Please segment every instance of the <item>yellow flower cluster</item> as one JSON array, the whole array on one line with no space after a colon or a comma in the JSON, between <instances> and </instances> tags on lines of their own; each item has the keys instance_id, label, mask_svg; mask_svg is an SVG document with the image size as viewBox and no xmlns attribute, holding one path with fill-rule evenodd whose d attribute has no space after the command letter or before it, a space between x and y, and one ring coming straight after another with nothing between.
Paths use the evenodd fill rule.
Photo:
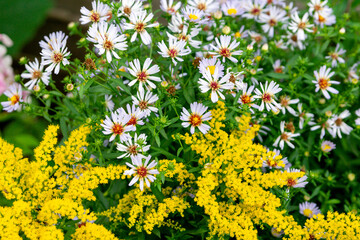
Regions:
<instances>
[{"instance_id":1,"label":"yellow flower cluster","mask_svg":"<svg viewBox=\"0 0 360 240\"><path fill-rule=\"evenodd\" d=\"M176 160L160 160L159 162L160 168L159 166L159 171L165 174L165 177L171 178L175 178L182 186L185 182L188 184L195 180L195 176L191 173L190 173L186 170L186 166L182 163L177 163Z\"/></svg>"},{"instance_id":2,"label":"yellow flower cluster","mask_svg":"<svg viewBox=\"0 0 360 240\"><path fill-rule=\"evenodd\" d=\"M96 223L86 223L85 225L78 228L77 228L76 232L72 235L72 239L77 240L95 240L99 239L104 240L117 240L118 238L114 237L116 236L104 227L105 226L94 224Z\"/></svg>"},{"instance_id":3,"label":"yellow flower cluster","mask_svg":"<svg viewBox=\"0 0 360 240\"><path fill-rule=\"evenodd\" d=\"M203 165L202 175L196 181L198 188L195 199L198 205L204 207L204 211L210 218L208 223L211 236L222 238L226 236L234 237L238 239L257 239L257 231L255 225L266 224L283 230L291 237L306 237L307 233L290 217L286 216L286 212L278 210L281 206L280 199L266 189L277 186L281 187L286 186L288 178L298 178L303 176L304 172L290 173L278 170L267 173L262 172L261 169L264 159L274 159L275 153L267 150L264 146L252 143L260 126L256 125L250 127L249 123L251 118L247 115L243 115L239 120L239 129L229 134L223 130L226 109L221 101L216 109L212 110L213 119L209 122L211 129L206 136L198 133L191 136L187 135L182 136L186 143L191 145L192 149L201 155L199 163ZM279 161L279 166L283 165L280 155L273 161Z\"/></svg>"},{"instance_id":4,"label":"yellow flower cluster","mask_svg":"<svg viewBox=\"0 0 360 240\"><path fill-rule=\"evenodd\" d=\"M95 200L92 190L97 188L99 184L106 183L110 180L122 178L126 166L91 167L90 163L83 162L79 164L78 152L83 152L88 144L86 138L90 131L90 127L82 126L72 132L67 141L61 146L56 146L58 126L49 126L44 135L43 140L34 151L35 159L30 161L22 156L22 151L0 139L0 189L2 194L6 199L2 200L3 204L0 208L0 239L7 239L42 239L64 239L64 235L59 226L59 219L72 219L76 217L85 223L96 219L95 214L84 209L82 202L86 200ZM102 226L94 227L90 225L87 232L78 233L79 236L93 236L96 231L103 228ZM114 238L100 238L102 239L115 239Z\"/></svg>"},{"instance_id":5,"label":"yellow flower cluster","mask_svg":"<svg viewBox=\"0 0 360 240\"><path fill-rule=\"evenodd\" d=\"M311 239L331 239L346 240L359 239L360 231L360 217L350 212L346 214L344 213L339 214L338 212L328 212L326 216L319 214L310 219L306 220L305 226L308 230L311 237Z\"/></svg>"},{"instance_id":6,"label":"yellow flower cluster","mask_svg":"<svg viewBox=\"0 0 360 240\"><path fill-rule=\"evenodd\" d=\"M178 225L167 219L171 213L178 213L184 218L183 211L191 206L181 197L175 196L171 196L171 187L167 188L164 188L162 192L165 196L169 196L160 203L152 193L146 195L146 191L141 191L137 188L131 190L120 199L118 204L116 207L112 207L108 210L101 213L100 215L108 217L110 221L114 222L117 225L121 223L125 224L129 228L135 227L138 232L146 231L149 235L155 227L167 226L172 227L177 230L182 230L181 226ZM181 170L176 172L181 174ZM168 161L167 159L162 161Z\"/></svg>"}]
</instances>

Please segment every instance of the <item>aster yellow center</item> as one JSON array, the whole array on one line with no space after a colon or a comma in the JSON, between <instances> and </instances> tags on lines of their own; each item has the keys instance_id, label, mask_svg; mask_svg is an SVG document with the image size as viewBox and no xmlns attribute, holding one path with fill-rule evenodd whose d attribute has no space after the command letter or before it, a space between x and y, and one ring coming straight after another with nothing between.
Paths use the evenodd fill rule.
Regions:
<instances>
[{"instance_id":1,"label":"aster yellow center","mask_svg":"<svg viewBox=\"0 0 360 240\"><path fill-rule=\"evenodd\" d=\"M331 148L328 144L324 144L321 148L324 152L326 152L330 150L331 150Z\"/></svg>"},{"instance_id":2,"label":"aster yellow center","mask_svg":"<svg viewBox=\"0 0 360 240\"><path fill-rule=\"evenodd\" d=\"M229 8L227 11L228 14L231 15L235 15L237 12L238 11L234 8Z\"/></svg>"},{"instance_id":3,"label":"aster yellow center","mask_svg":"<svg viewBox=\"0 0 360 240\"><path fill-rule=\"evenodd\" d=\"M197 114L191 114L189 121L192 126L196 127L200 125L201 125L202 119L201 121L201 117Z\"/></svg>"},{"instance_id":4,"label":"aster yellow center","mask_svg":"<svg viewBox=\"0 0 360 240\"><path fill-rule=\"evenodd\" d=\"M210 71L211 75L213 75L215 71L215 66L208 66L207 69L208 70Z\"/></svg>"},{"instance_id":5,"label":"aster yellow center","mask_svg":"<svg viewBox=\"0 0 360 240\"><path fill-rule=\"evenodd\" d=\"M309 209L305 209L303 213L304 213L305 216L309 217L314 213Z\"/></svg>"},{"instance_id":6,"label":"aster yellow center","mask_svg":"<svg viewBox=\"0 0 360 240\"><path fill-rule=\"evenodd\" d=\"M199 17L197 15L191 14L189 16L190 20L197 20Z\"/></svg>"},{"instance_id":7,"label":"aster yellow center","mask_svg":"<svg viewBox=\"0 0 360 240\"><path fill-rule=\"evenodd\" d=\"M14 95L10 98L11 104L12 105L14 105L19 102L20 98L19 95L16 94Z\"/></svg>"}]
</instances>

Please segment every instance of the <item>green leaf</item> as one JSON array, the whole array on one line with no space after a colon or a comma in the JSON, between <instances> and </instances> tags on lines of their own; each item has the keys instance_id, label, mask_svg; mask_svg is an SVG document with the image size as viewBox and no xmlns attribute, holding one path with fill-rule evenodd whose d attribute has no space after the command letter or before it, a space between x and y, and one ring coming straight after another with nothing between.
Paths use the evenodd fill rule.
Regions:
<instances>
[{"instance_id":1,"label":"green leaf","mask_svg":"<svg viewBox=\"0 0 360 240\"><path fill-rule=\"evenodd\" d=\"M156 134L155 139L155 140L158 146L160 147L161 146L161 142L158 134L157 136Z\"/></svg>"},{"instance_id":2,"label":"green leaf","mask_svg":"<svg viewBox=\"0 0 360 240\"><path fill-rule=\"evenodd\" d=\"M341 203L342 202L338 199L331 199L326 202L330 205L333 205Z\"/></svg>"},{"instance_id":3,"label":"green leaf","mask_svg":"<svg viewBox=\"0 0 360 240\"><path fill-rule=\"evenodd\" d=\"M90 78L85 84L86 85L81 85L80 88L79 93L81 100L83 97L84 93L88 90L95 80L94 78Z\"/></svg>"},{"instance_id":4,"label":"green leaf","mask_svg":"<svg viewBox=\"0 0 360 240\"><path fill-rule=\"evenodd\" d=\"M289 79L289 75L280 73L271 72L266 75L272 78L279 79Z\"/></svg>"},{"instance_id":5,"label":"green leaf","mask_svg":"<svg viewBox=\"0 0 360 240\"><path fill-rule=\"evenodd\" d=\"M52 7L52 0L0 0L0 33L4 33L8 35L13 40L14 44L9 50L9 54L13 55L17 53L24 45L27 42L31 39L36 32L36 30L45 20L47 11Z\"/></svg>"},{"instance_id":6,"label":"green leaf","mask_svg":"<svg viewBox=\"0 0 360 240\"><path fill-rule=\"evenodd\" d=\"M65 117L61 117L60 120L60 128L63 135L66 140L68 137L68 131L66 123Z\"/></svg>"},{"instance_id":7,"label":"green leaf","mask_svg":"<svg viewBox=\"0 0 360 240\"><path fill-rule=\"evenodd\" d=\"M164 197L165 198L161 191L159 190L157 186L154 185L156 184L151 184L151 186L150 187L153 193L159 202L163 202ZM160 187L160 184L159 185Z\"/></svg>"}]
</instances>

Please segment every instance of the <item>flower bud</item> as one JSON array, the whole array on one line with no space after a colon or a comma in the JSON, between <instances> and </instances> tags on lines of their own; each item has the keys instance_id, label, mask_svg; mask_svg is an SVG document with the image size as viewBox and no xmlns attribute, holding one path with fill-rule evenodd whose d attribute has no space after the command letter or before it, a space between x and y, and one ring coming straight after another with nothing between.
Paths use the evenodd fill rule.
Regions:
<instances>
[{"instance_id":1,"label":"flower bud","mask_svg":"<svg viewBox=\"0 0 360 240\"><path fill-rule=\"evenodd\" d=\"M351 182L355 180L356 175L353 173L349 173L347 177L348 177L349 181L351 181Z\"/></svg>"},{"instance_id":2,"label":"flower bud","mask_svg":"<svg viewBox=\"0 0 360 240\"><path fill-rule=\"evenodd\" d=\"M73 31L71 30L76 30L76 24L74 22L70 22L67 27L68 27L68 30Z\"/></svg>"},{"instance_id":3,"label":"flower bud","mask_svg":"<svg viewBox=\"0 0 360 240\"><path fill-rule=\"evenodd\" d=\"M327 117L331 117L332 115L332 111L326 111L325 114Z\"/></svg>"},{"instance_id":4,"label":"flower bud","mask_svg":"<svg viewBox=\"0 0 360 240\"><path fill-rule=\"evenodd\" d=\"M162 81L161 84L162 87L167 87L168 86L168 82L166 81Z\"/></svg>"},{"instance_id":5,"label":"flower bud","mask_svg":"<svg viewBox=\"0 0 360 240\"><path fill-rule=\"evenodd\" d=\"M268 51L268 44L266 43L262 46L261 50L266 51Z\"/></svg>"},{"instance_id":6,"label":"flower bud","mask_svg":"<svg viewBox=\"0 0 360 240\"><path fill-rule=\"evenodd\" d=\"M325 104L326 102L327 101L323 98L322 98L320 99L319 100L319 104Z\"/></svg>"},{"instance_id":7,"label":"flower bud","mask_svg":"<svg viewBox=\"0 0 360 240\"><path fill-rule=\"evenodd\" d=\"M28 61L28 59L24 56L20 58L19 63L21 65L25 65Z\"/></svg>"},{"instance_id":8,"label":"flower bud","mask_svg":"<svg viewBox=\"0 0 360 240\"><path fill-rule=\"evenodd\" d=\"M214 18L217 19L221 19L222 17L222 11L220 10L216 11L214 14Z\"/></svg>"},{"instance_id":9,"label":"flower bud","mask_svg":"<svg viewBox=\"0 0 360 240\"><path fill-rule=\"evenodd\" d=\"M227 35L228 34L229 34L231 30L229 26L224 26L222 30L223 33Z\"/></svg>"},{"instance_id":10,"label":"flower bud","mask_svg":"<svg viewBox=\"0 0 360 240\"><path fill-rule=\"evenodd\" d=\"M38 85L34 85L33 89L35 92L39 92L40 90L40 86Z\"/></svg>"},{"instance_id":11,"label":"flower bud","mask_svg":"<svg viewBox=\"0 0 360 240\"><path fill-rule=\"evenodd\" d=\"M66 90L68 91L72 91L74 89L74 85L71 83L70 83L66 85Z\"/></svg>"},{"instance_id":12,"label":"flower bud","mask_svg":"<svg viewBox=\"0 0 360 240\"><path fill-rule=\"evenodd\" d=\"M253 49L253 45L249 44L247 47L247 50L252 51Z\"/></svg>"},{"instance_id":13,"label":"flower bud","mask_svg":"<svg viewBox=\"0 0 360 240\"><path fill-rule=\"evenodd\" d=\"M345 34L346 30L343 26L339 31L339 32L341 35Z\"/></svg>"}]
</instances>

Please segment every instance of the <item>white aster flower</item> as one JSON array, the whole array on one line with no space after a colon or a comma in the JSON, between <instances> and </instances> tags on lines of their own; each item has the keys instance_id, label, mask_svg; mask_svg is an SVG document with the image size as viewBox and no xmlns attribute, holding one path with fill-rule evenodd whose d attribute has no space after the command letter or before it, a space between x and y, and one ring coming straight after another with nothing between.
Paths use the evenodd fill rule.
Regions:
<instances>
[{"instance_id":1,"label":"white aster flower","mask_svg":"<svg viewBox=\"0 0 360 240\"><path fill-rule=\"evenodd\" d=\"M111 112L112 110L113 112L114 106L114 102L110 99L114 96L110 95L105 95L105 105L107 110Z\"/></svg>"},{"instance_id":2,"label":"white aster flower","mask_svg":"<svg viewBox=\"0 0 360 240\"><path fill-rule=\"evenodd\" d=\"M39 44L42 49L46 49L51 51L54 49L53 45L56 44L57 44L59 48L63 48L61 47L66 46L66 44L68 37L64 32L60 31L56 32L54 32L49 34L49 36L46 36L44 37L45 41L43 40L40 41Z\"/></svg>"},{"instance_id":3,"label":"white aster flower","mask_svg":"<svg viewBox=\"0 0 360 240\"><path fill-rule=\"evenodd\" d=\"M93 1L92 4L92 9L91 11L84 7L85 6L81 7L80 11L82 15L80 19L80 23L82 24L86 24L91 22L93 23L97 23L101 21L106 21L109 17L109 10L111 13L111 10L109 6L99 1Z\"/></svg>"},{"instance_id":4,"label":"white aster flower","mask_svg":"<svg viewBox=\"0 0 360 240\"><path fill-rule=\"evenodd\" d=\"M250 44L250 45L254 45L255 43L257 44L266 43L267 39L262 35L253 31L248 31L249 34L252 41Z\"/></svg>"},{"instance_id":5,"label":"white aster flower","mask_svg":"<svg viewBox=\"0 0 360 240\"><path fill-rule=\"evenodd\" d=\"M134 158L139 158L141 159L146 158L143 154L147 152L150 148L150 145L144 145L144 140L146 144L146 135L142 133L139 137L136 132L134 138L135 139L130 138L122 143L117 143L117 150L124 153L118 157L117 158L119 159L127 157Z\"/></svg>"},{"instance_id":6,"label":"white aster flower","mask_svg":"<svg viewBox=\"0 0 360 240\"><path fill-rule=\"evenodd\" d=\"M301 135L298 133L295 134L290 132L286 132L284 131L285 123L284 121L281 121L280 126L281 134L275 141L273 145L273 146L277 147L278 145L282 150L284 147L284 143L286 143L289 147L294 148L296 147L289 141L295 140L293 138Z\"/></svg>"},{"instance_id":7,"label":"white aster flower","mask_svg":"<svg viewBox=\"0 0 360 240\"><path fill-rule=\"evenodd\" d=\"M327 130L333 137L334 133L334 132L332 128L331 127L332 124L330 120L329 119L324 122L313 126L312 128L311 126L311 131L314 131L321 128L321 132L320 137L322 140L325 135L326 131Z\"/></svg>"},{"instance_id":8,"label":"white aster flower","mask_svg":"<svg viewBox=\"0 0 360 240\"><path fill-rule=\"evenodd\" d=\"M134 131L137 129L132 125L126 125L129 120L130 120L130 116L126 114L120 114L116 112L112 112L111 115L111 120L107 115L106 118L101 125L104 129L103 134L108 135L112 134L109 140L110 142L114 140L119 135L121 143L122 142L128 140L131 136L127 133L130 131Z\"/></svg>"},{"instance_id":9,"label":"white aster flower","mask_svg":"<svg viewBox=\"0 0 360 240\"><path fill-rule=\"evenodd\" d=\"M237 38L241 38L243 39L248 37L248 30L245 30L245 26L243 25L242 25L239 30L239 31L234 34L234 37Z\"/></svg>"},{"instance_id":10,"label":"white aster flower","mask_svg":"<svg viewBox=\"0 0 360 240\"><path fill-rule=\"evenodd\" d=\"M312 16L314 13L315 12L319 12L323 11L326 6L327 2L327 0L324 1L320 0L312 0L307 4L309 7L309 12Z\"/></svg>"},{"instance_id":11,"label":"white aster flower","mask_svg":"<svg viewBox=\"0 0 360 240\"><path fill-rule=\"evenodd\" d=\"M235 48L239 46L240 42L237 42L235 39L231 44L231 36L221 35L220 38L215 38L216 46L212 44L209 45L217 52L210 52L210 54L213 54L215 58L220 57L222 57L223 62L225 62L225 59L228 59L236 64L238 60L232 56L235 55L240 55L243 51L239 50L234 51Z\"/></svg>"},{"instance_id":12,"label":"white aster flower","mask_svg":"<svg viewBox=\"0 0 360 240\"><path fill-rule=\"evenodd\" d=\"M127 46L125 34L119 35L117 28L114 24L110 24L110 25L106 22L100 22L99 24L93 25L89 28L88 33L88 40L95 43L95 47L99 50L99 54L102 55L106 52L106 58L109 63L112 61L112 56L118 59L120 59L119 55L114 50L126 50Z\"/></svg>"},{"instance_id":13,"label":"white aster flower","mask_svg":"<svg viewBox=\"0 0 360 240\"><path fill-rule=\"evenodd\" d=\"M245 11L245 14L241 15L244 17L249 19L253 19L258 20L259 17L262 12L266 6L267 2L266 0L249 0L244 2L243 7Z\"/></svg>"},{"instance_id":14,"label":"white aster flower","mask_svg":"<svg viewBox=\"0 0 360 240\"><path fill-rule=\"evenodd\" d=\"M202 75L205 75L206 70L210 70L211 75L214 75L215 71L215 69L218 69L218 73L219 77L225 76L224 75L224 67L218 59L214 58L202 58L199 65L199 70Z\"/></svg>"},{"instance_id":15,"label":"white aster flower","mask_svg":"<svg viewBox=\"0 0 360 240\"><path fill-rule=\"evenodd\" d=\"M326 99L330 99L331 98L329 93L328 92L328 91L332 93L337 94L339 93L339 91L330 86L333 84L340 84L340 82L330 80L331 77L335 74L334 72L330 72L331 70L331 68L326 68L326 66L325 65L320 68L319 72L315 71L314 72L315 78L316 76L316 81L314 80L315 81L311 81L316 84L316 87L315 92L318 92L320 89L324 95Z\"/></svg>"},{"instance_id":16,"label":"white aster flower","mask_svg":"<svg viewBox=\"0 0 360 240\"><path fill-rule=\"evenodd\" d=\"M126 110L122 108L117 109L117 112L120 114L126 114L130 116L130 118L126 125L132 125L135 127L138 125L144 125L144 123L142 119L145 115L145 111L144 113L140 108L135 106L134 104L130 106L130 104L127 104L126 106Z\"/></svg>"},{"instance_id":17,"label":"white aster flower","mask_svg":"<svg viewBox=\"0 0 360 240\"><path fill-rule=\"evenodd\" d=\"M342 138L341 132L342 133L349 135L353 128L346 124L343 120L351 115L349 111L348 110L344 110L340 115L334 115L330 120L330 122L333 124L331 125L333 132L333 136L334 138L337 134L339 138Z\"/></svg>"},{"instance_id":18,"label":"white aster flower","mask_svg":"<svg viewBox=\"0 0 360 240\"><path fill-rule=\"evenodd\" d=\"M199 24L201 24L207 21L208 20L203 18L205 17L204 11L202 11L196 8L188 6L187 6L181 10L185 18L186 19L191 22Z\"/></svg>"},{"instance_id":19,"label":"white aster flower","mask_svg":"<svg viewBox=\"0 0 360 240\"><path fill-rule=\"evenodd\" d=\"M286 15L286 11L283 10L274 6L272 6L268 8L268 12L265 14L266 13L262 13L259 17L259 21L260 23L264 23L265 24L261 26L264 32L267 33L271 39L274 35L274 27L278 26L278 23L281 22L285 22L288 18Z\"/></svg>"},{"instance_id":20,"label":"white aster flower","mask_svg":"<svg viewBox=\"0 0 360 240\"><path fill-rule=\"evenodd\" d=\"M231 16L233 17L238 16L244 13L244 9L242 8L240 2L236 0L230 0L221 5L221 9L224 13L227 16Z\"/></svg>"},{"instance_id":21,"label":"white aster flower","mask_svg":"<svg viewBox=\"0 0 360 240\"><path fill-rule=\"evenodd\" d=\"M277 73L283 73L284 69L284 66L281 65L281 61L279 58L278 61L277 59L273 65L274 71Z\"/></svg>"},{"instance_id":22,"label":"white aster flower","mask_svg":"<svg viewBox=\"0 0 360 240\"><path fill-rule=\"evenodd\" d=\"M157 95L152 93L151 91L147 91L145 95L145 91L143 89L139 89L138 94L137 92L137 97L132 96L133 102L133 104L137 105L144 114L144 117L146 117L150 116L151 112L157 112L158 110L157 108L153 106L155 102L159 99Z\"/></svg>"},{"instance_id":23,"label":"white aster flower","mask_svg":"<svg viewBox=\"0 0 360 240\"><path fill-rule=\"evenodd\" d=\"M261 104L259 108L259 111L263 111L266 106L266 111L274 110L272 111L277 112L280 108L281 110L281 105L275 101L276 99L275 93L276 94L282 90L279 86L278 84L273 81L270 82L270 85L267 80L264 87L260 82L261 92L259 89L255 89L255 94L254 98L260 98L261 100Z\"/></svg>"},{"instance_id":24,"label":"white aster flower","mask_svg":"<svg viewBox=\"0 0 360 240\"><path fill-rule=\"evenodd\" d=\"M260 107L254 103L253 104L254 99L253 98L252 93L254 89L254 86L249 86L249 88L247 83L244 83L243 86L242 90L242 94L239 99L238 102L239 103L242 105L248 105L249 107L251 112L254 113L252 107L257 109Z\"/></svg>"},{"instance_id":25,"label":"white aster flower","mask_svg":"<svg viewBox=\"0 0 360 240\"><path fill-rule=\"evenodd\" d=\"M134 13L138 12L143 11L142 2L143 1L135 0L121 0L121 7L119 8L117 13L119 17L124 15L128 17L132 14L130 13Z\"/></svg>"},{"instance_id":26,"label":"white aster flower","mask_svg":"<svg viewBox=\"0 0 360 240\"><path fill-rule=\"evenodd\" d=\"M337 44L335 49L334 51L329 53L329 56L326 56L325 59L327 59L331 62L332 66L331 64L332 67L336 67L338 62L341 63L345 63L345 60L339 55L341 55L347 52L343 49L339 49L341 45Z\"/></svg>"},{"instance_id":27,"label":"white aster flower","mask_svg":"<svg viewBox=\"0 0 360 240\"><path fill-rule=\"evenodd\" d=\"M54 70L54 74L58 74L60 70L60 64L67 65L70 63L67 58L70 54L67 49L66 45L67 39L67 35L65 38L62 32L58 32L50 34L49 38L45 37L47 44L43 41L40 42L40 46L44 47L41 52L42 57L41 61L44 66L49 65L45 70L46 72L50 72Z\"/></svg>"},{"instance_id":28,"label":"white aster flower","mask_svg":"<svg viewBox=\"0 0 360 240\"><path fill-rule=\"evenodd\" d=\"M295 48L299 48L301 50L305 49L304 41L306 40L302 40L298 38L297 34L296 34L289 32L288 33L287 39L288 38L287 44L291 46L289 47L293 50ZM306 38L306 35L305 36Z\"/></svg>"},{"instance_id":29,"label":"white aster flower","mask_svg":"<svg viewBox=\"0 0 360 240\"><path fill-rule=\"evenodd\" d=\"M351 68L349 70L348 75L346 80L352 82L350 81L354 81L355 78L356 83L359 79L359 74L358 76L357 71L358 63L354 63L356 64L353 64Z\"/></svg>"},{"instance_id":30,"label":"white aster flower","mask_svg":"<svg viewBox=\"0 0 360 240\"><path fill-rule=\"evenodd\" d=\"M290 187L297 188L304 188L307 183L306 181L308 177L305 174L303 177L294 179L294 178L291 177L287 179L287 185L290 189ZM290 173L299 172L301 171L298 169L286 169L284 170Z\"/></svg>"},{"instance_id":31,"label":"white aster flower","mask_svg":"<svg viewBox=\"0 0 360 240\"><path fill-rule=\"evenodd\" d=\"M274 169L279 169L283 168L289 163L287 159L287 157L283 158L282 157L280 153L280 150L276 149L272 150L274 151L267 150L267 152L271 152L270 154L273 156L269 157L263 161L263 163L262 167L268 167L269 169L276 168ZM280 166L280 165L284 165L285 166Z\"/></svg>"},{"instance_id":32,"label":"white aster flower","mask_svg":"<svg viewBox=\"0 0 360 240\"><path fill-rule=\"evenodd\" d=\"M137 182L138 180L140 183L140 190L143 191L144 189L144 181L149 188L150 186L150 182L152 182L157 178L153 175L159 174L159 171L157 169L153 169L157 164L154 159L149 165L149 162L151 158L150 154L149 156L144 158L145 159L145 163L142 162L144 161L140 158L132 158L132 164L126 162L126 165L130 167L132 169L124 171L124 175L135 175L133 179L130 181L129 186L131 186Z\"/></svg>"},{"instance_id":33,"label":"white aster flower","mask_svg":"<svg viewBox=\"0 0 360 240\"><path fill-rule=\"evenodd\" d=\"M327 141L323 141L321 145L321 150L326 153L327 153L331 151L336 148L336 144L332 143L334 142L329 141L325 140Z\"/></svg>"},{"instance_id":34,"label":"white aster flower","mask_svg":"<svg viewBox=\"0 0 360 240\"><path fill-rule=\"evenodd\" d=\"M335 15L333 15L332 9L328 8L325 8L321 11L319 11L315 12L314 17L314 23L322 27L325 25L330 26L336 23L336 19Z\"/></svg>"},{"instance_id":35,"label":"white aster flower","mask_svg":"<svg viewBox=\"0 0 360 240\"><path fill-rule=\"evenodd\" d=\"M23 94L21 85L17 83L13 83L13 84L9 86L9 87L4 93L4 95L8 97L8 101L1 102L3 109L4 110L8 112L12 112L21 108L21 105L20 105L23 101Z\"/></svg>"},{"instance_id":36,"label":"white aster flower","mask_svg":"<svg viewBox=\"0 0 360 240\"><path fill-rule=\"evenodd\" d=\"M159 72L160 70L157 64L150 66L152 62L153 61L149 58L147 58L144 63L142 69L140 63L139 59L136 59L128 64L131 66L128 69L129 73L133 76L137 78L135 79L134 79L128 83L129 86L133 86L136 82L139 82L139 89L144 87L142 86L144 85L148 85L153 89L157 88L156 87L156 86L152 81L160 82L161 80L159 77L151 76L152 75Z\"/></svg>"},{"instance_id":37,"label":"white aster flower","mask_svg":"<svg viewBox=\"0 0 360 240\"><path fill-rule=\"evenodd\" d=\"M171 15L176 15L181 6L181 2L177 2L176 4L173 0L160 0L160 9L165 12L166 12Z\"/></svg>"},{"instance_id":38,"label":"white aster flower","mask_svg":"<svg viewBox=\"0 0 360 240\"><path fill-rule=\"evenodd\" d=\"M225 96L222 93L223 90L228 89L228 90L233 89L234 85L233 83L229 82L230 77L230 73L227 74L219 80L219 74L218 69L215 68L215 71L213 76L208 68L203 76L206 79L204 80L200 78L198 82L200 85L200 91L203 93L207 92L211 89L211 99L214 103L218 101L218 95L219 95L221 99L225 100Z\"/></svg>"},{"instance_id":39,"label":"white aster flower","mask_svg":"<svg viewBox=\"0 0 360 240\"><path fill-rule=\"evenodd\" d=\"M158 26L160 24L156 23L148 24L152 19L154 15L151 13L148 14L148 16L146 11L138 11L140 12L135 12L131 13L129 19L130 19L130 23L126 23L124 24L124 28L128 30L135 30L134 34L132 36L130 41L133 42L137 39L137 34L139 34L142 41L145 45L149 45L151 42L151 38L150 34L146 31L146 28L149 28Z\"/></svg>"},{"instance_id":40,"label":"white aster flower","mask_svg":"<svg viewBox=\"0 0 360 240\"><path fill-rule=\"evenodd\" d=\"M216 0L190 0L189 2L188 0L188 5L192 6L191 7L199 9L201 11L203 11L208 15L216 11L219 7L219 2Z\"/></svg>"},{"instance_id":41,"label":"white aster flower","mask_svg":"<svg viewBox=\"0 0 360 240\"><path fill-rule=\"evenodd\" d=\"M29 63L25 65L25 67L28 72L29 73L23 73L22 72L21 77L25 79L29 79L31 80L24 84L26 85L24 86L31 90L32 90L34 86L38 84L40 81L44 83L47 86L49 84L50 74L52 73L44 71L43 70L44 65L40 64L37 58L36 57L34 62L29 62Z\"/></svg>"},{"instance_id":42,"label":"white aster flower","mask_svg":"<svg viewBox=\"0 0 360 240\"><path fill-rule=\"evenodd\" d=\"M189 25L183 25L182 30L178 31L176 35L178 36L174 36L167 32L168 37L174 39L186 41L189 45L195 48L200 48L200 46L202 43L202 42L198 40L194 40L194 36L195 38L199 33L201 30L200 28L194 27L190 30L188 26Z\"/></svg>"},{"instance_id":43,"label":"white aster flower","mask_svg":"<svg viewBox=\"0 0 360 240\"><path fill-rule=\"evenodd\" d=\"M314 125L315 123L313 122L314 114L306 112L302 107L302 103L299 103L298 106L298 113L297 113L294 115L299 117L299 128L302 129L303 129L303 127L306 119L307 120L309 125Z\"/></svg>"},{"instance_id":44,"label":"white aster flower","mask_svg":"<svg viewBox=\"0 0 360 240\"><path fill-rule=\"evenodd\" d=\"M311 32L312 30L313 24L310 24L309 21L309 14L307 13L306 12L300 20L300 18L297 11L295 13L291 15L292 22L290 23L289 28L292 32L297 34L297 38L300 40L305 40L306 38L305 30L307 32Z\"/></svg>"},{"instance_id":45,"label":"white aster flower","mask_svg":"<svg viewBox=\"0 0 360 240\"><path fill-rule=\"evenodd\" d=\"M301 203L299 205L299 212L303 215L309 218L311 218L316 215L321 213L320 209L318 208L316 204L312 202L307 202Z\"/></svg>"},{"instance_id":46,"label":"white aster flower","mask_svg":"<svg viewBox=\"0 0 360 240\"><path fill-rule=\"evenodd\" d=\"M182 40L179 40L179 41L173 38L169 38L169 47L167 47L163 40L157 44L160 50L158 53L162 55L162 56L166 58L170 57L175 65L177 64L176 60L181 62L184 60L178 56L183 56L188 55L191 51L188 47L186 48L185 49L186 41Z\"/></svg>"},{"instance_id":47,"label":"white aster flower","mask_svg":"<svg viewBox=\"0 0 360 240\"><path fill-rule=\"evenodd\" d=\"M293 115L296 116L296 112L295 111L290 105L291 104L295 104L299 102L299 99L290 99L290 97L286 95L281 95L279 99L281 107L282 113L285 114L286 112L286 110Z\"/></svg>"},{"instance_id":48,"label":"white aster flower","mask_svg":"<svg viewBox=\"0 0 360 240\"><path fill-rule=\"evenodd\" d=\"M204 121L207 121L212 119L210 111L206 113L205 113L208 108L204 106L204 105L200 103L195 102L190 104L190 108L191 110L190 114L184 107L183 109L180 118L183 121L182 126L186 128L191 125L190 130L191 134L194 134L195 130L195 127L199 127L197 128L204 134L206 134L210 128L210 126L206 124L204 124Z\"/></svg>"}]
</instances>

